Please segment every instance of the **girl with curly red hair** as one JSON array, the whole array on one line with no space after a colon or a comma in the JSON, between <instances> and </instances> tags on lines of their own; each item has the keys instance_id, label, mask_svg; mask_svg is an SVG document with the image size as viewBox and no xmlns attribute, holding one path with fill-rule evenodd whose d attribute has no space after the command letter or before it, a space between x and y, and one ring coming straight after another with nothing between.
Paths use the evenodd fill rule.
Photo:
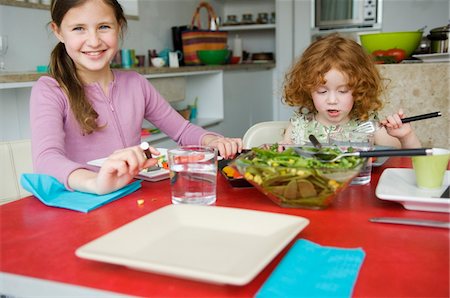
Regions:
<instances>
[{"instance_id":1,"label":"girl with curly red hair","mask_svg":"<svg viewBox=\"0 0 450 298\"><path fill-rule=\"evenodd\" d=\"M294 107L298 107L285 134L284 143L305 144L308 140L308 135L313 134L322 142L328 142L328 136L332 133L338 132L343 134L354 131L359 124L366 121L374 121L382 125L374 132L375 144L389 146L407 148L421 147L421 145L410 124L403 124L400 119L406 117L401 109L396 113L379 122L377 112L383 107L380 96L384 89L380 75L372 59L356 41L335 34L331 34L312 43L286 76L286 82L284 88L284 103Z\"/></svg>"}]
</instances>

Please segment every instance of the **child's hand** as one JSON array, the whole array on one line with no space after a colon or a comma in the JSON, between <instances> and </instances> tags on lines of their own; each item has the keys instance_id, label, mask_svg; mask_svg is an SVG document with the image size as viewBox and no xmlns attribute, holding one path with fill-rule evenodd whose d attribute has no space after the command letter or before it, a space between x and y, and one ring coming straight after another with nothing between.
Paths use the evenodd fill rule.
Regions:
<instances>
[{"instance_id":1,"label":"child's hand","mask_svg":"<svg viewBox=\"0 0 450 298\"><path fill-rule=\"evenodd\" d=\"M401 120L403 118L405 118L405 115L401 109L397 113L389 116L385 119L381 121L381 123L386 129L389 135L399 138L399 139L407 135L412 132L412 129L410 124L409 123L403 124Z\"/></svg>"},{"instance_id":2,"label":"child's hand","mask_svg":"<svg viewBox=\"0 0 450 298\"><path fill-rule=\"evenodd\" d=\"M243 147L242 140L239 138L226 138L222 137L212 136L206 135L202 141L206 146L210 146L218 149L219 155L226 159L234 158L236 154L241 152Z\"/></svg>"},{"instance_id":3,"label":"child's hand","mask_svg":"<svg viewBox=\"0 0 450 298\"><path fill-rule=\"evenodd\" d=\"M95 181L96 191L97 194L106 194L121 188L128 184L140 171L156 164L157 160L155 158L147 159L144 154L142 149L138 146L135 146L116 151L108 157L108 158L102 165ZM159 152L155 149L151 147L149 149L152 154L159 155Z\"/></svg>"},{"instance_id":4,"label":"child's hand","mask_svg":"<svg viewBox=\"0 0 450 298\"><path fill-rule=\"evenodd\" d=\"M388 134L393 137L397 138L400 142L403 148L409 148L420 147L420 142L417 138L410 123L402 123L401 119L405 118L405 114L401 108L397 113L389 116L385 119L380 122L385 128Z\"/></svg>"}]
</instances>

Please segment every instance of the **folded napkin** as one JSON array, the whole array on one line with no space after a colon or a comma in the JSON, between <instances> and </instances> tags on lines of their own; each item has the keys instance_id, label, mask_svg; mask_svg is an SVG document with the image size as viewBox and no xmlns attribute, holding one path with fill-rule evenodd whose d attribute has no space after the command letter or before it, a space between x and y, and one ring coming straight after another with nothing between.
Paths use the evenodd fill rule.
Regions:
<instances>
[{"instance_id":1,"label":"folded napkin","mask_svg":"<svg viewBox=\"0 0 450 298\"><path fill-rule=\"evenodd\" d=\"M257 298L274 297L351 297L352 293L360 268L365 256L364 252L361 248L351 249L347 249L322 246L300 238L293 246L268 278L256 295Z\"/></svg>"},{"instance_id":2,"label":"folded napkin","mask_svg":"<svg viewBox=\"0 0 450 298\"><path fill-rule=\"evenodd\" d=\"M141 180L136 181L114 192L104 195L99 195L75 191L69 191L55 178L49 175L37 174L22 174L21 179L21 184L23 188L30 192L46 205L56 207L64 208L87 213L88 212L108 203L127 195L135 191L141 187Z\"/></svg>"}]
</instances>

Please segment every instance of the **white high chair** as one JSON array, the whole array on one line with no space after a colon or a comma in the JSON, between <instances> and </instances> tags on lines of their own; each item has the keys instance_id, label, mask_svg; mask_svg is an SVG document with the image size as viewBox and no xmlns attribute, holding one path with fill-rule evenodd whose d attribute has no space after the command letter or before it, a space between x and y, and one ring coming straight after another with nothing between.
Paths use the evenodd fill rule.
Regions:
<instances>
[{"instance_id":1,"label":"white high chair","mask_svg":"<svg viewBox=\"0 0 450 298\"><path fill-rule=\"evenodd\" d=\"M20 182L21 173L32 173L32 167L31 140L26 139L24 140L10 141L0 142L0 169L1 173L0 186L0 204L2 204L22 198L31 195L31 194L21 187Z\"/></svg>"},{"instance_id":2,"label":"white high chair","mask_svg":"<svg viewBox=\"0 0 450 298\"><path fill-rule=\"evenodd\" d=\"M253 147L257 147L264 144L270 144L279 142L283 140L285 130L286 130L290 123L289 121L268 121L258 123L250 127L245 134L243 138L243 145L244 149L250 149Z\"/></svg>"}]
</instances>

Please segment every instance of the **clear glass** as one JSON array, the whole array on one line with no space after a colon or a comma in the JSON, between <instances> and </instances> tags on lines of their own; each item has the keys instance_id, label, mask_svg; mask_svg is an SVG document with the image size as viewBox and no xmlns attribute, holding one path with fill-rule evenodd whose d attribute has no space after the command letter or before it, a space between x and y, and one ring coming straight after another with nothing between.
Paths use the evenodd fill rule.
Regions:
<instances>
[{"instance_id":1,"label":"clear glass","mask_svg":"<svg viewBox=\"0 0 450 298\"><path fill-rule=\"evenodd\" d=\"M197 146L183 146L175 149L168 150L168 160L170 172L170 180L173 204L193 204L210 205L216 203L217 167L217 150L211 147Z\"/></svg>"},{"instance_id":2,"label":"clear glass","mask_svg":"<svg viewBox=\"0 0 450 298\"><path fill-rule=\"evenodd\" d=\"M334 146L338 146L342 151L347 151L351 146L354 150L361 151L366 151L373 150L374 146L374 133L350 132L337 132L329 134L329 144ZM372 163L372 158L367 158L364 165L361 170L358 176L352 180L351 185L364 185L370 183L371 179Z\"/></svg>"},{"instance_id":3,"label":"clear glass","mask_svg":"<svg viewBox=\"0 0 450 298\"><path fill-rule=\"evenodd\" d=\"M5 35L0 35L0 71L6 70L5 69L5 63L4 58L7 52L8 48L8 37Z\"/></svg>"}]
</instances>

